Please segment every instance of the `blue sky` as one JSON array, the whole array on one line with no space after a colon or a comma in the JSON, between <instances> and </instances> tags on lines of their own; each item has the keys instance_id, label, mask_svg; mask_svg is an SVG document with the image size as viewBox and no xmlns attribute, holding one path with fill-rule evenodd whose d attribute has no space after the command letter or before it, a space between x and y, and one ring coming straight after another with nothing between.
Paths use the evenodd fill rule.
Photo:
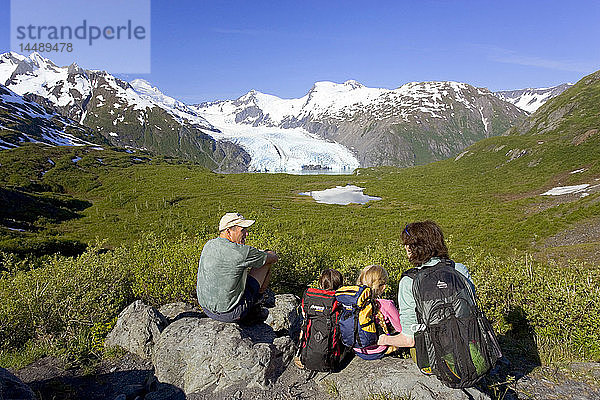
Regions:
<instances>
[{"instance_id":1,"label":"blue sky","mask_svg":"<svg viewBox=\"0 0 600 400\"><path fill-rule=\"evenodd\" d=\"M214 1L153 0L151 4L151 74L120 75L125 79L144 78L169 95L189 103L238 97L252 89L286 98L303 96L316 81L327 80L338 82L354 79L368 86L394 88L411 81L454 80L495 90L551 86L565 82L575 82L585 75L600 69L600 1L440 1L426 0L404 1ZM9 0L0 0L0 52L9 51Z\"/></svg>"}]
</instances>

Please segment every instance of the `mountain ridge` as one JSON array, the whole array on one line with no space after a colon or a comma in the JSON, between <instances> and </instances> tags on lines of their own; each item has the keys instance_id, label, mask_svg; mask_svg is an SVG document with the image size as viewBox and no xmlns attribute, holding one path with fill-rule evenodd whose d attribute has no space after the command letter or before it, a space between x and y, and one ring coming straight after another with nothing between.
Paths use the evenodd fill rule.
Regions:
<instances>
[{"instance_id":1,"label":"mountain ridge","mask_svg":"<svg viewBox=\"0 0 600 400\"><path fill-rule=\"evenodd\" d=\"M360 167L386 165L411 166L456 156L468 146L481 139L504 134L510 127L524 119L527 114L510 102L519 103L513 96L505 102L498 94L460 82L409 82L395 89L369 88L354 79L339 83L318 80L302 98L286 99L252 90L236 99L189 105L165 95L156 87L142 79L125 82L103 71L85 70L75 63L67 67L59 67L49 60L36 53L26 57L13 52L0 55L0 82L15 92L98 132L113 145L138 148L203 163L213 169L229 171L286 171L303 169L308 166L344 171Z\"/></svg>"},{"instance_id":2,"label":"mountain ridge","mask_svg":"<svg viewBox=\"0 0 600 400\"><path fill-rule=\"evenodd\" d=\"M177 156L200 163L214 170L236 172L246 171L250 158L243 148L231 142L215 140L210 134L215 128L182 103L166 96L160 97L148 91L139 94L130 83L121 80L104 71L86 70L74 63L67 67L58 67L51 61L34 52L29 58L12 52L0 55L0 83L16 93L49 108L97 132L113 145L121 147L130 147L171 156Z\"/></svg>"},{"instance_id":3,"label":"mountain ridge","mask_svg":"<svg viewBox=\"0 0 600 400\"><path fill-rule=\"evenodd\" d=\"M503 134L515 121L525 117L526 113L514 106L497 98L488 90L457 82L410 82L396 89L369 88L353 80L339 84L325 81L315 83L305 96L295 99L284 99L252 90L236 99L197 104L194 108L209 121L217 114L223 114L225 120L234 126L227 126L235 131L235 126L269 127L285 129L300 128L311 134L339 143L352 150L356 155L362 167L382 165L408 166L443 159L457 154L467 146L482 138ZM222 131L227 130L217 123L211 122Z\"/></svg>"},{"instance_id":4,"label":"mountain ridge","mask_svg":"<svg viewBox=\"0 0 600 400\"><path fill-rule=\"evenodd\" d=\"M505 90L494 92L498 97L513 104L522 109L530 113L534 112L546 102L551 99L559 95L574 85L571 83L564 83L553 87L541 88L529 88L510 90Z\"/></svg>"}]
</instances>

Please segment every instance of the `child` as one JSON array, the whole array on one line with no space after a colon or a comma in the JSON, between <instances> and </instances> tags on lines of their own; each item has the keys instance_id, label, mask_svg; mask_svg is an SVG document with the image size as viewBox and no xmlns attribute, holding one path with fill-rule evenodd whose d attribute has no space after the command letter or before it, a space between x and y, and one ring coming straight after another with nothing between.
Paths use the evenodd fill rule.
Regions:
<instances>
[{"instance_id":1,"label":"child","mask_svg":"<svg viewBox=\"0 0 600 400\"><path fill-rule=\"evenodd\" d=\"M357 285L365 285L371 288L372 295L378 306L378 310L374 314L375 320L384 335L388 335L402 332L402 328L400 321L399 313L392 300L378 298L383 294L387 285L388 277L387 271L382 267L378 265L372 265L363 268L357 281ZM376 345L369 346L362 348L354 348L354 351L361 354L361 356L368 355L361 358L374 359L380 358L398 349L395 346Z\"/></svg>"},{"instance_id":2,"label":"child","mask_svg":"<svg viewBox=\"0 0 600 400\"><path fill-rule=\"evenodd\" d=\"M325 269L322 273L319 279L319 285L320 289L325 290L334 291L343 285L343 278L342 274L338 271L334 269Z\"/></svg>"},{"instance_id":3,"label":"child","mask_svg":"<svg viewBox=\"0 0 600 400\"><path fill-rule=\"evenodd\" d=\"M328 371L336 369L343 352L343 346L339 340L339 334L337 328L338 307L335 297L335 290L343 285L343 276L339 271L332 269L325 269L319 279L319 289L310 288L304 293L302 301L302 314L304 321L299 340L299 350L294 359L295 364L300 368L306 367L311 370Z\"/></svg>"}]
</instances>

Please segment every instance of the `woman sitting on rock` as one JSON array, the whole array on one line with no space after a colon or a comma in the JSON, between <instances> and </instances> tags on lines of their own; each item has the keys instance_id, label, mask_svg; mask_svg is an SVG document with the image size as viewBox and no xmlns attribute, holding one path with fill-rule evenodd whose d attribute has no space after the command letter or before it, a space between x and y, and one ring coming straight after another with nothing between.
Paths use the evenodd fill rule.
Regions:
<instances>
[{"instance_id":1,"label":"woman sitting on rock","mask_svg":"<svg viewBox=\"0 0 600 400\"><path fill-rule=\"evenodd\" d=\"M402 232L401 237L409 260L416 268L420 269L436 265L443 259L448 259L448 251L441 228L433 221L408 223ZM413 278L404 275L400 280L398 294L398 303L400 314L400 321L404 329L400 334L392 336L381 334L377 344L401 347L414 347L414 333L419 327L415 309L416 305L413 293ZM455 263L454 268L472 283L471 277L466 267L460 263Z\"/></svg>"}]
</instances>

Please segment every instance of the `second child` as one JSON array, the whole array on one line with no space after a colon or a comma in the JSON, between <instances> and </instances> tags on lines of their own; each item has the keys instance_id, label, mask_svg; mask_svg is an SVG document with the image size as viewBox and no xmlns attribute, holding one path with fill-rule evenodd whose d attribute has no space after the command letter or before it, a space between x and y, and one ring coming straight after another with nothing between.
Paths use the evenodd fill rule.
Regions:
<instances>
[{"instance_id":1,"label":"second child","mask_svg":"<svg viewBox=\"0 0 600 400\"><path fill-rule=\"evenodd\" d=\"M378 326L378 331L385 335L392 335L402 332L399 313L393 301L381 298L387 286L389 276L386 270L382 266L376 265L373 265L363 268L357 281L357 285L365 285L371 288L371 293L377 307L374 313L374 318ZM398 349L396 346L376 345L359 348L354 348L354 350L361 358L368 359L377 359Z\"/></svg>"}]
</instances>

